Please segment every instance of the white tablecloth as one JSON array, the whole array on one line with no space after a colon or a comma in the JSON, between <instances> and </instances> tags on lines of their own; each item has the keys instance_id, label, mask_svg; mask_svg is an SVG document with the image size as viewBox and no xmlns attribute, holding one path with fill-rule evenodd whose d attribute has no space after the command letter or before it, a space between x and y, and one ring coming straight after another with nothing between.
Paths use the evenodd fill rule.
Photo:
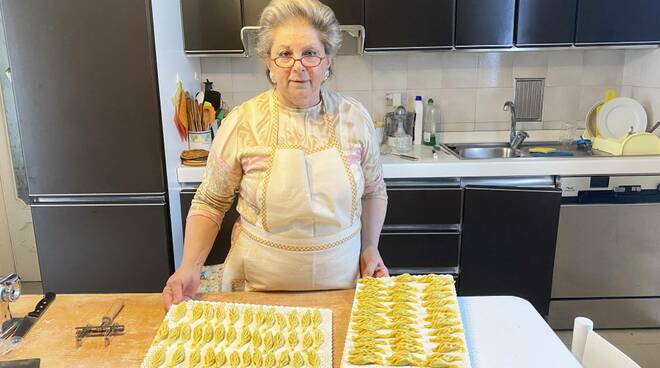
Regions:
<instances>
[{"instance_id":1,"label":"white tablecloth","mask_svg":"<svg viewBox=\"0 0 660 368\"><path fill-rule=\"evenodd\" d=\"M486 297L458 297L463 320L471 364L472 368L582 368L579 363L541 316L530 303L523 299L511 296L490 296Z\"/></svg>"}]
</instances>

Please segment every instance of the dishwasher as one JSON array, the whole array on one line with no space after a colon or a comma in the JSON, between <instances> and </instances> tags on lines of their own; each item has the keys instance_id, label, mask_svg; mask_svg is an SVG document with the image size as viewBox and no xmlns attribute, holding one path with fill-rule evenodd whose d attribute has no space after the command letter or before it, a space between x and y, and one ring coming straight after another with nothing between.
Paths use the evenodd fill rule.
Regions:
<instances>
[{"instance_id":1,"label":"dishwasher","mask_svg":"<svg viewBox=\"0 0 660 368\"><path fill-rule=\"evenodd\" d=\"M574 318L578 316L588 317L600 328L660 328L660 225L660 176L641 175L637 176L595 176L561 177L562 200L557 241L551 298L548 321L554 329L572 329Z\"/></svg>"}]
</instances>

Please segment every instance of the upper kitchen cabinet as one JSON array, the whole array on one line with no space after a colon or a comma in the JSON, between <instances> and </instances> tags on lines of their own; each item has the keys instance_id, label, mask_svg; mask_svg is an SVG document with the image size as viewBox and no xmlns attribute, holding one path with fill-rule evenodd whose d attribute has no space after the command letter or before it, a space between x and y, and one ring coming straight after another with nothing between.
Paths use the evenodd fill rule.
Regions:
<instances>
[{"instance_id":1,"label":"upper kitchen cabinet","mask_svg":"<svg viewBox=\"0 0 660 368\"><path fill-rule=\"evenodd\" d=\"M515 4L516 0L457 0L456 19L456 33L455 46L458 48L486 48L509 47L513 47Z\"/></svg>"},{"instance_id":2,"label":"upper kitchen cabinet","mask_svg":"<svg viewBox=\"0 0 660 368\"><path fill-rule=\"evenodd\" d=\"M570 46L573 44L575 35L575 22L578 0L519 0L518 5L516 40L516 46L520 47L559 46Z\"/></svg>"},{"instance_id":3,"label":"upper kitchen cabinet","mask_svg":"<svg viewBox=\"0 0 660 368\"><path fill-rule=\"evenodd\" d=\"M660 27L657 22L660 17L660 0L631 0L627 1L615 0L580 0L578 5L576 35L575 45L637 44L651 44L660 43Z\"/></svg>"},{"instance_id":4,"label":"upper kitchen cabinet","mask_svg":"<svg viewBox=\"0 0 660 368\"><path fill-rule=\"evenodd\" d=\"M341 26L342 25L364 25L364 4L363 0L323 0L322 3L329 6L334 12ZM243 21L245 26L257 26L261 12L270 1L271 0L243 0Z\"/></svg>"},{"instance_id":5,"label":"upper kitchen cabinet","mask_svg":"<svg viewBox=\"0 0 660 368\"><path fill-rule=\"evenodd\" d=\"M196 55L203 54L239 54L244 52L244 48L240 38L241 24L241 0L181 0L181 9L184 39L184 47L186 54Z\"/></svg>"},{"instance_id":6,"label":"upper kitchen cabinet","mask_svg":"<svg viewBox=\"0 0 660 368\"><path fill-rule=\"evenodd\" d=\"M453 42L455 0L411 0L407 1L395 0L365 0L365 25L366 31L365 50L370 51L405 49L447 49L452 48Z\"/></svg>"}]
</instances>

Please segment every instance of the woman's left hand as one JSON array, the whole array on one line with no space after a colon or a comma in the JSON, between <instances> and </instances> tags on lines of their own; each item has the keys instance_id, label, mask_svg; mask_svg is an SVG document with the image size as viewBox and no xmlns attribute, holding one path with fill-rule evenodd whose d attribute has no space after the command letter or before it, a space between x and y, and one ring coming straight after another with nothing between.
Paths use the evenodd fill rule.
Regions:
<instances>
[{"instance_id":1,"label":"woman's left hand","mask_svg":"<svg viewBox=\"0 0 660 368\"><path fill-rule=\"evenodd\" d=\"M362 278L371 276L376 277L389 277L389 272L382 259L376 246L369 246L362 249L360 259L360 270Z\"/></svg>"}]
</instances>

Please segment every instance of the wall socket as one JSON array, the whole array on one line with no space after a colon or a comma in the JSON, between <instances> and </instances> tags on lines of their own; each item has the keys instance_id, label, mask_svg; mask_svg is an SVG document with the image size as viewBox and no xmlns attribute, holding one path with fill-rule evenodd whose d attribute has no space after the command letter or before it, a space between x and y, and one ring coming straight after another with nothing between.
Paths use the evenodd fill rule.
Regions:
<instances>
[{"instance_id":1,"label":"wall socket","mask_svg":"<svg viewBox=\"0 0 660 368\"><path fill-rule=\"evenodd\" d=\"M386 96L385 106L392 107L397 107L402 105L404 106L406 105L407 95L405 92L394 92L392 93L387 93Z\"/></svg>"}]
</instances>

